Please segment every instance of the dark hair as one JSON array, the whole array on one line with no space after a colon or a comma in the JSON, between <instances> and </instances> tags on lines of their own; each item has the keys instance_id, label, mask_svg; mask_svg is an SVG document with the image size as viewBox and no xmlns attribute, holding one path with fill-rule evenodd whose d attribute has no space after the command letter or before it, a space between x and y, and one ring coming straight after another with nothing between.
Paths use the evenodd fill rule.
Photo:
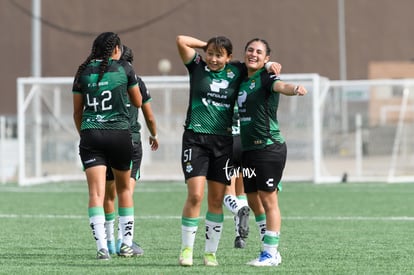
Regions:
<instances>
[{"instance_id":1,"label":"dark hair","mask_svg":"<svg viewBox=\"0 0 414 275\"><path fill-rule=\"evenodd\" d=\"M78 68L75 78L76 81L80 75L84 70L91 60L98 59L102 59L99 69L99 76L97 82L98 85L103 76L103 75L106 70L108 63L110 57L111 57L112 53L116 46L121 47L121 41L119 37L116 33L110 32L105 32L97 36L93 43L90 55L87 58Z\"/></svg>"},{"instance_id":2,"label":"dark hair","mask_svg":"<svg viewBox=\"0 0 414 275\"><path fill-rule=\"evenodd\" d=\"M233 50L232 42L226 37L222 36L218 36L216 37L210 38L207 42L205 49L206 50L209 45L213 45L214 50L221 52L223 49L228 53L226 54L231 55Z\"/></svg>"},{"instance_id":3,"label":"dark hair","mask_svg":"<svg viewBox=\"0 0 414 275\"><path fill-rule=\"evenodd\" d=\"M245 51L246 51L249 45L254 42L260 42L264 44L266 48L266 56L270 56L271 50L267 41L263 39L257 38L255 38L247 42L246 46L245 47Z\"/></svg>"},{"instance_id":4,"label":"dark hair","mask_svg":"<svg viewBox=\"0 0 414 275\"><path fill-rule=\"evenodd\" d=\"M123 44L123 49L122 54L120 58L122 60L129 61L127 62L133 63L134 57L133 51L128 47L124 45Z\"/></svg>"}]
</instances>

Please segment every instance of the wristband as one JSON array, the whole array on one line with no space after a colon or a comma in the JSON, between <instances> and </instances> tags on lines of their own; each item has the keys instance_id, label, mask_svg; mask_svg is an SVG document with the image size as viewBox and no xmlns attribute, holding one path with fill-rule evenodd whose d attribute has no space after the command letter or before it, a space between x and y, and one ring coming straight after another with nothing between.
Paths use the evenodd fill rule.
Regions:
<instances>
[{"instance_id":1,"label":"wristband","mask_svg":"<svg viewBox=\"0 0 414 275\"><path fill-rule=\"evenodd\" d=\"M150 135L150 138L155 140L159 137L156 135L154 136Z\"/></svg>"},{"instance_id":2,"label":"wristband","mask_svg":"<svg viewBox=\"0 0 414 275\"><path fill-rule=\"evenodd\" d=\"M298 95L299 91L298 93L299 87L297 84L294 88L293 93L293 95Z\"/></svg>"}]
</instances>

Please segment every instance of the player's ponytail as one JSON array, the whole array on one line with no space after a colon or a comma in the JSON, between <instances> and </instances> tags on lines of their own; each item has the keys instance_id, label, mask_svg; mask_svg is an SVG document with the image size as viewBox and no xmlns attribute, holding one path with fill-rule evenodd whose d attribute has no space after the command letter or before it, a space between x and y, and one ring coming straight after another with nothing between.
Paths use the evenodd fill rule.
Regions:
<instances>
[{"instance_id":1,"label":"player's ponytail","mask_svg":"<svg viewBox=\"0 0 414 275\"><path fill-rule=\"evenodd\" d=\"M104 32L99 35L94 41L92 47L90 55L86 59L78 68L78 70L75 76L75 83L79 83L77 80L86 67L92 60L97 59L101 59L102 61L99 68L99 76L97 82L98 87L99 83L103 76L105 72L108 65L109 59L111 57L112 53L116 46L121 47L121 41L119 37L116 33L110 32Z\"/></svg>"}]
</instances>

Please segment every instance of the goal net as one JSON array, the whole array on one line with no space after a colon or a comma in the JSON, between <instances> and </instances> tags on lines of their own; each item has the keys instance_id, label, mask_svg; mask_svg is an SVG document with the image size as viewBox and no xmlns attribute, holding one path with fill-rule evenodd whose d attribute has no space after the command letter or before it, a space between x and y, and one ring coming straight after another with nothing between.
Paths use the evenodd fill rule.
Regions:
<instances>
[{"instance_id":1,"label":"goal net","mask_svg":"<svg viewBox=\"0 0 414 275\"><path fill-rule=\"evenodd\" d=\"M342 174L343 180L366 182L370 181L385 182L414 182L414 79L379 79L375 80L330 81L326 90L321 93L320 119L322 130L321 142L322 152L321 179L325 180Z\"/></svg>"},{"instance_id":2,"label":"goal net","mask_svg":"<svg viewBox=\"0 0 414 275\"><path fill-rule=\"evenodd\" d=\"M414 144L412 140L414 119L413 80L332 81L316 74L285 74L280 77L285 82L304 85L310 93L303 97L293 97L281 96L278 113L278 118L282 133L286 140L288 149L288 156L284 176L284 181L312 181L316 183L350 181L376 181L385 182L414 181ZM79 137L73 122L72 109L72 77L44 77L42 78L18 78L18 131L19 153L18 181L21 186L54 181L69 181L86 180L78 153ZM143 158L141 168L141 180L183 180L180 161L182 132L189 99L187 76L148 76L143 78L153 99L151 103L157 123L160 146L157 151L151 151L148 142L149 134L141 112L140 117L143 148Z\"/></svg>"}]
</instances>

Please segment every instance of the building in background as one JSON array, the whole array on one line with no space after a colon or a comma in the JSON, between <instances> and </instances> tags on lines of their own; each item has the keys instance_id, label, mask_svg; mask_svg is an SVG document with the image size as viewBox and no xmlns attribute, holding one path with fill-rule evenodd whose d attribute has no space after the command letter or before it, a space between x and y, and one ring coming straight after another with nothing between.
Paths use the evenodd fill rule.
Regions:
<instances>
[{"instance_id":1,"label":"building in background","mask_svg":"<svg viewBox=\"0 0 414 275\"><path fill-rule=\"evenodd\" d=\"M112 0L42 0L41 16L42 28L42 76L72 76L89 51L93 40L98 33L105 31L114 31L119 33L124 43L134 50L136 71L141 75L159 75L158 62L162 59L169 59L172 65L169 75L184 75L186 72L177 55L174 37L179 34L187 34L206 39L216 35L225 35L231 38L234 44L234 59L241 59L245 42L252 38L259 37L268 40L272 49L272 59L283 63L283 73L317 73L332 79L339 79L338 4L339 0L298 0L294 1L278 0L263 0L253 8L249 0L211 0L207 1L195 0L125 0L114 6ZM347 79L368 79L368 68L371 61L408 61L414 56L411 13L414 8L414 0L371 0L359 1L343 0L345 19ZM16 78L31 76L31 0L0 0L0 32L3 37L0 42L0 49L3 54L0 78L2 85L2 99L0 103L0 115L16 115Z\"/></svg>"},{"instance_id":2,"label":"building in background","mask_svg":"<svg viewBox=\"0 0 414 275\"><path fill-rule=\"evenodd\" d=\"M375 87L376 91L371 93L369 100L370 118L370 122L371 126L383 125L390 122L396 125L399 121L399 117L402 110L402 101L405 99L403 94L405 89L411 87L397 86L386 86L382 87ZM389 62L386 61L382 62L369 62L368 77L370 79L395 79L414 78L414 63L409 61L402 62ZM410 123L414 122L414 109L407 108L405 112L404 121ZM411 107L414 103L414 93L406 94L407 105Z\"/></svg>"}]
</instances>

